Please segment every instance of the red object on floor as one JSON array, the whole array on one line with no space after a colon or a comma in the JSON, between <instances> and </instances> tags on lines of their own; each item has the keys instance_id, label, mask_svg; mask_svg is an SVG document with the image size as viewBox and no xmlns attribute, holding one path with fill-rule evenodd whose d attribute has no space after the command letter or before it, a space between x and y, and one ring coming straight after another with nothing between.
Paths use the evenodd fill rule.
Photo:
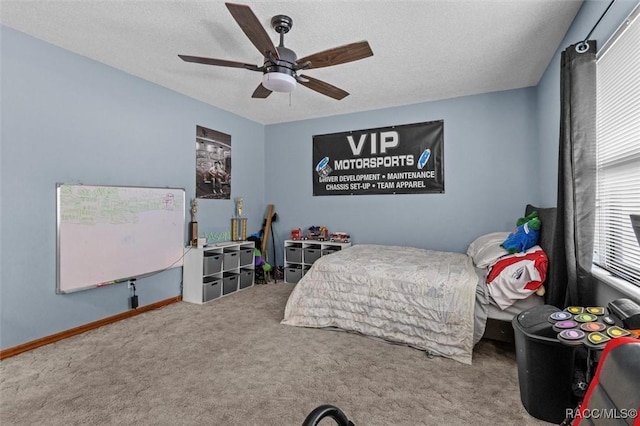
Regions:
<instances>
[{"instance_id":1,"label":"red object on floor","mask_svg":"<svg viewBox=\"0 0 640 426\"><path fill-rule=\"evenodd\" d=\"M640 416L638 412L640 408L640 340L630 337L619 337L607 343L602 355L594 376L590 383L586 394L576 416L575 422L571 423L575 426L581 425L610 424L611 420L615 418L625 421L629 424L632 420L634 426L640 426Z\"/></svg>"}]
</instances>

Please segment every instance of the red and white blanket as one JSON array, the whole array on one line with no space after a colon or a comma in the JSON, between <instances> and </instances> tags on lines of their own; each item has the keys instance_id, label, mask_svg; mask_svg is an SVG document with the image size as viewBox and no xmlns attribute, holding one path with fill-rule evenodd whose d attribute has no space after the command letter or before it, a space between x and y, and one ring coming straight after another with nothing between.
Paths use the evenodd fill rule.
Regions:
<instances>
[{"instance_id":1,"label":"red and white blanket","mask_svg":"<svg viewBox=\"0 0 640 426\"><path fill-rule=\"evenodd\" d=\"M548 259L545 253L537 244L525 252L510 255L502 257L490 265L490 269L486 281L490 295L499 307L504 310L510 306L518 300L523 299L529 296L539 288L545 280L548 264Z\"/></svg>"}]
</instances>

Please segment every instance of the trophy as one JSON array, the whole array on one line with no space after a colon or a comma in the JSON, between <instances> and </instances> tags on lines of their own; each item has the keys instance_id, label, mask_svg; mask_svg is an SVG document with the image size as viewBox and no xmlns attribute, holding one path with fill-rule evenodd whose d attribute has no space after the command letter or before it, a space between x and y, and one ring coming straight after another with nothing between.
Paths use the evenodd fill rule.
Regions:
<instances>
[{"instance_id":1,"label":"trophy","mask_svg":"<svg viewBox=\"0 0 640 426\"><path fill-rule=\"evenodd\" d=\"M243 200L242 197L238 197L235 201L236 201L235 206L236 204L236 212L235 216L238 217L242 217L243 204Z\"/></svg>"},{"instance_id":2,"label":"trophy","mask_svg":"<svg viewBox=\"0 0 640 426\"><path fill-rule=\"evenodd\" d=\"M192 247L197 247L198 243L198 229L197 216L196 218L197 212L197 199L193 199L191 202L191 212L190 233L190 243Z\"/></svg>"},{"instance_id":3,"label":"trophy","mask_svg":"<svg viewBox=\"0 0 640 426\"><path fill-rule=\"evenodd\" d=\"M243 209L243 201L242 197L235 198L235 214L231 221L231 233L232 241L242 241L246 240L247 234L247 218L242 217Z\"/></svg>"}]
</instances>

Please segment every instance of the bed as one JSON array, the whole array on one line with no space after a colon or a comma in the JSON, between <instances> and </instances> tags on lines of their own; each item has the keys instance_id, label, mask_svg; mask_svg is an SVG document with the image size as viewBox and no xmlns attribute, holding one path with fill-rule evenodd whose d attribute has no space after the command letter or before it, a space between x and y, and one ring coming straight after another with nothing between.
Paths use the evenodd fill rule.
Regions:
<instances>
[{"instance_id":1,"label":"bed","mask_svg":"<svg viewBox=\"0 0 640 426\"><path fill-rule=\"evenodd\" d=\"M562 236L557 231L558 221L556 208L542 208L527 204L524 215L528 215L533 211L537 211L542 224L538 244L546 254L548 258L548 265L545 279L543 284L546 291L543 297L535 296L515 302L513 306L503 311L489 299L489 304L476 304L476 316L482 317L484 307L487 311L487 319L482 337L488 339L511 343L514 343L514 334L511 320L519 313L540 304L550 304L563 307L565 296L563 286L554 285L554 283L566 283L566 267L564 255L564 242Z\"/></svg>"},{"instance_id":2,"label":"bed","mask_svg":"<svg viewBox=\"0 0 640 426\"><path fill-rule=\"evenodd\" d=\"M498 246L508 232L479 236L469 247L467 253L446 252L410 247L358 244L318 259L293 289L286 305L282 324L294 326L334 329L358 333L393 343L406 345L425 351L429 354L453 359L465 364L471 364L473 347L482 337L508 340L511 332L511 318L523 310L546 302L544 298L536 294L537 287L513 294L511 287L506 291L495 283L502 283L500 274L496 274L496 265L511 259L512 263L521 261ZM530 268L545 289L550 285L547 278L552 267L555 225L555 209L538 209L528 204L525 215L537 210L542 223L538 245L520 254L545 252L540 261ZM486 283L488 277L494 280L490 284Z\"/></svg>"}]
</instances>

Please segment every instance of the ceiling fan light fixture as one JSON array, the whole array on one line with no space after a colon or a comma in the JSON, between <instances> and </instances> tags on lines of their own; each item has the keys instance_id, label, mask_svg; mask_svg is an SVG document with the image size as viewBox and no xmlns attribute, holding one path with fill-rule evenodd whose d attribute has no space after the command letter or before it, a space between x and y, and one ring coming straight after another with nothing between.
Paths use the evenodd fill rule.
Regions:
<instances>
[{"instance_id":1,"label":"ceiling fan light fixture","mask_svg":"<svg viewBox=\"0 0 640 426\"><path fill-rule=\"evenodd\" d=\"M262 81L256 88L251 97L259 99L265 99L273 92L290 93L296 89L298 83L316 92L339 101L350 94L337 87L318 79L297 75L297 71L332 66L355 61L372 56L373 53L367 41L361 41L323 50L299 59L294 51L284 46L284 36L292 27L293 20L287 15L275 15L270 22L273 28L280 36L280 44L276 47L260 21L248 5L225 2L226 7L249 40L261 54L264 60L262 66L242 62L213 58L185 55L178 55L183 61L218 66L237 68L263 73Z\"/></svg>"},{"instance_id":2,"label":"ceiling fan light fixture","mask_svg":"<svg viewBox=\"0 0 640 426\"><path fill-rule=\"evenodd\" d=\"M280 92L289 93L293 91L296 87L296 82L295 78L290 75L282 73L276 72L271 72L263 74L262 84L265 88L274 92Z\"/></svg>"}]
</instances>

